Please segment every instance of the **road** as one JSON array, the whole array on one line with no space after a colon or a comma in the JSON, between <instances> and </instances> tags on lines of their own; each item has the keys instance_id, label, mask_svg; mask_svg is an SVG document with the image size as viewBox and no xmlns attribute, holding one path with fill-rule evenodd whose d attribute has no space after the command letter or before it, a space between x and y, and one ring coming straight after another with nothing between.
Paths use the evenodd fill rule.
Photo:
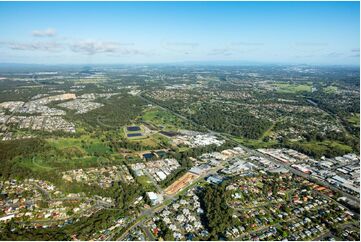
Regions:
<instances>
[{"instance_id":1,"label":"road","mask_svg":"<svg viewBox=\"0 0 361 242\"><path fill-rule=\"evenodd\" d=\"M242 145L239 141L233 139L221 133L211 130L204 126L200 125L186 117L177 113L170 109L166 107L161 106L158 104L152 101L141 95L143 93L142 92L138 94L140 98L149 103L169 112L170 112L176 116L186 120L197 126L200 126L204 128L209 132L222 138L229 141L235 142L246 151L252 155L261 157L266 158L281 166L282 167L287 169L296 175L300 176L317 184L323 186L327 187L332 190L339 193L353 201L358 204L360 203L360 199L349 194L326 182L324 182L300 171L293 168L288 164L282 162L268 155L266 155L256 150L251 149Z\"/></svg>"},{"instance_id":2,"label":"road","mask_svg":"<svg viewBox=\"0 0 361 242\"><path fill-rule=\"evenodd\" d=\"M47 201L52 200L51 198L51 194L47 191L41 187L37 184L36 183L34 184L36 188L42 192L45 197L45 198Z\"/></svg>"},{"instance_id":3,"label":"road","mask_svg":"<svg viewBox=\"0 0 361 242\"><path fill-rule=\"evenodd\" d=\"M316 241L322 241L326 239L324 238L331 237L335 237L331 232L330 230L327 230L325 231L320 235L313 239L311 240ZM355 226L359 226L358 223L354 222L348 222L343 224L342 224L338 226L337 227L341 229L344 229L348 227ZM337 240L339 239L337 238L336 238Z\"/></svg>"},{"instance_id":4,"label":"road","mask_svg":"<svg viewBox=\"0 0 361 242\"><path fill-rule=\"evenodd\" d=\"M360 203L360 199L349 194L326 182L324 182L309 175L293 168L288 164L282 162L272 157L273 156L266 155L256 150L251 149L242 145L240 142L233 139L221 133L211 130L204 126L198 124L192 120L190 120L186 117L177 113L170 109L162 106L146 98L139 93L139 97L145 101L162 109L170 112L178 117L179 117L188 121L197 126L200 126L204 128L209 132L220 137L221 137L226 140L235 142L246 151L251 154L255 156L259 156L270 160L284 168L288 169L290 171L296 175L300 176L315 183L319 185L324 186L334 191L339 193L358 204Z\"/></svg>"},{"instance_id":5,"label":"road","mask_svg":"<svg viewBox=\"0 0 361 242\"><path fill-rule=\"evenodd\" d=\"M144 170L143 171L143 172L152 182L155 186L159 194L160 193L162 192L162 189L158 184L153 177L153 176L150 175L148 171Z\"/></svg>"},{"instance_id":6,"label":"road","mask_svg":"<svg viewBox=\"0 0 361 242\"><path fill-rule=\"evenodd\" d=\"M260 227L259 227L256 229L246 232L242 233L237 239L238 241L242 241L244 237L246 237L248 235L258 233L262 231L268 230L271 227L275 227L279 226L279 223L275 224L264 225ZM289 218L291 219L288 219L282 222L289 222L295 219L293 218Z\"/></svg>"},{"instance_id":7,"label":"road","mask_svg":"<svg viewBox=\"0 0 361 242\"><path fill-rule=\"evenodd\" d=\"M328 183L313 177L313 176L302 172L298 170L291 167L290 164L287 164L277 160L270 156L268 156L266 155L267 158L271 160L275 163L279 165L297 175L315 183L321 186L327 187L328 188L334 191L339 193L353 201L359 204L360 202L359 198L358 198L347 193Z\"/></svg>"},{"instance_id":8,"label":"road","mask_svg":"<svg viewBox=\"0 0 361 242\"><path fill-rule=\"evenodd\" d=\"M148 219L158 211L169 205L172 201L176 201L179 196L180 195L193 187L200 181L209 175L217 173L218 171L224 167L224 162L223 162L216 167L215 167L209 170L205 173L200 176L190 184L181 190L176 193L177 194L165 196L166 198L163 202L163 203L151 208L142 211L138 217L132 225L126 229L126 231L120 236L115 240L119 241L124 240L125 236L134 228L140 226L138 227L145 228L143 229L150 231L144 226L144 222ZM149 237L148 232L147 235Z\"/></svg>"},{"instance_id":9,"label":"road","mask_svg":"<svg viewBox=\"0 0 361 242\"><path fill-rule=\"evenodd\" d=\"M303 219L303 215L302 214L299 218L298 216L300 215L294 215L287 219L274 224L264 225L254 230L249 231L242 234L236 239L241 240L246 236L252 234L258 233L265 230L269 229L271 227L281 227L280 223L287 223L292 221L294 222L299 220L299 221ZM316 208L311 209L311 210L315 210L324 207L326 207L326 205L323 205ZM258 207L253 207L256 208ZM281 204L280 202L279 204Z\"/></svg>"},{"instance_id":10,"label":"road","mask_svg":"<svg viewBox=\"0 0 361 242\"><path fill-rule=\"evenodd\" d=\"M302 177L315 183L329 188L344 195L352 200L357 201L357 199L346 193L334 187L329 184L314 178L309 175L297 170L293 168L288 164L282 162L270 156L244 146L237 141L221 133L211 130L204 126L200 125L184 116L173 111L166 107L161 106L158 104L146 98L139 93L138 96L143 100L153 105L158 107L163 110L167 111L180 118L188 121L192 123L193 125L202 127L206 129L210 133L218 136L226 140L230 141L235 142L248 153L252 155L261 157L266 158L286 169L287 169L296 175ZM168 196L166 200L161 204L155 207L142 211L140 215L130 227L128 227L124 233L115 240L123 240L130 230L138 226L144 229L143 224L146 219L167 205L170 201L175 200L180 193L185 191L191 187L191 184L174 195L172 196ZM201 179L217 171L223 167L217 167L217 169L211 169L205 174L196 179L193 183L193 185L197 183Z\"/></svg>"},{"instance_id":11,"label":"road","mask_svg":"<svg viewBox=\"0 0 361 242\"><path fill-rule=\"evenodd\" d=\"M188 118L169 109L169 108L161 106L158 104L148 99L141 95L143 93L141 92L137 94L137 96L146 102L147 102L153 105L154 106L156 106L165 111L171 112L174 115L184 120L186 120L194 125L200 127L198 126L202 127L208 131L208 132L213 133L214 133L213 131L202 125L200 125L192 120L191 120Z\"/></svg>"}]
</instances>

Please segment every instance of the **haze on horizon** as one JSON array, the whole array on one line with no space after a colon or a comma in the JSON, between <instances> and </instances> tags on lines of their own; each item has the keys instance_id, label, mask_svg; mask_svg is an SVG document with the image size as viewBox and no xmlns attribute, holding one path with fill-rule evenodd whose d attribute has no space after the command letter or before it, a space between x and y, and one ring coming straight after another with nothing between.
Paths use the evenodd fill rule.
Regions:
<instances>
[{"instance_id":1,"label":"haze on horizon","mask_svg":"<svg viewBox=\"0 0 361 242\"><path fill-rule=\"evenodd\" d=\"M360 10L359 2L0 2L0 63L72 64L153 63L186 62L238 62L303 64L359 65L360 55Z\"/></svg>"}]
</instances>

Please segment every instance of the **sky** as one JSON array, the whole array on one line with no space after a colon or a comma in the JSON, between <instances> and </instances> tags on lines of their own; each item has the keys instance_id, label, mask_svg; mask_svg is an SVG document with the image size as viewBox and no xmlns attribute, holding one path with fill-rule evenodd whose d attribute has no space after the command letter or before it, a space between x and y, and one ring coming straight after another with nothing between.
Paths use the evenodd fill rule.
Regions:
<instances>
[{"instance_id":1,"label":"sky","mask_svg":"<svg viewBox=\"0 0 361 242\"><path fill-rule=\"evenodd\" d=\"M360 57L360 2L0 2L0 63L57 64L94 64L216 62L301 64L359 65Z\"/></svg>"}]
</instances>

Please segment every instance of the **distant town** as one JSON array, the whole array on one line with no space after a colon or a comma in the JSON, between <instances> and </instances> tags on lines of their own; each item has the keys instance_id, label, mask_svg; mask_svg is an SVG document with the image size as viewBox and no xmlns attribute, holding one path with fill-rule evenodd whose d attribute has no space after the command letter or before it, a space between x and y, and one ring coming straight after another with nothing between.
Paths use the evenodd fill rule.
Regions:
<instances>
[{"instance_id":1,"label":"distant town","mask_svg":"<svg viewBox=\"0 0 361 242\"><path fill-rule=\"evenodd\" d=\"M14 70L0 72L0 157L2 164L0 175L0 239L5 240L166 240L170 241L199 240L359 240L360 159L359 148L359 70L337 67L283 66L261 68L257 66L221 67L208 66L170 67L137 66L64 68L54 71L45 66L35 71ZM347 81L339 76L348 76Z\"/></svg>"}]
</instances>

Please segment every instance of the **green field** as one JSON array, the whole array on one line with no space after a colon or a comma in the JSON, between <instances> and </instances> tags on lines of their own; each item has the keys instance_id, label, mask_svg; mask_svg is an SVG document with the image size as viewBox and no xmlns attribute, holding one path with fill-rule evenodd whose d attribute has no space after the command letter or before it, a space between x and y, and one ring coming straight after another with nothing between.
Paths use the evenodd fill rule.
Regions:
<instances>
[{"instance_id":1,"label":"green field","mask_svg":"<svg viewBox=\"0 0 361 242\"><path fill-rule=\"evenodd\" d=\"M328 86L324 88L323 87L323 91L330 94L337 92L338 90L337 86Z\"/></svg>"},{"instance_id":2,"label":"green field","mask_svg":"<svg viewBox=\"0 0 361 242\"><path fill-rule=\"evenodd\" d=\"M145 191L156 191L156 188L150 179L145 175L141 176L136 177L136 179L137 183L138 183L142 186Z\"/></svg>"},{"instance_id":3,"label":"green field","mask_svg":"<svg viewBox=\"0 0 361 242\"><path fill-rule=\"evenodd\" d=\"M239 142L248 147L256 149L261 148L269 148L279 143L275 140L264 141L264 138L269 136L272 134L272 130L276 124L277 123L273 123L261 136L259 139L250 139L239 137L230 137L233 139L238 142Z\"/></svg>"},{"instance_id":4,"label":"green field","mask_svg":"<svg viewBox=\"0 0 361 242\"><path fill-rule=\"evenodd\" d=\"M90 138L89 136L82 136L79 138L66 138L48 139L48 142L60 151L67 152L76 156L93 155L98 155L96 156L110 154L111 152L110 147L105 144L99 140L94 138Z\"/></svg>"},{"instance_id":5,"label":"green field","mask_svg":"<svg viewBox=\"0 0 361 242\"><path fill-rule=\"evenodd\" d=\"M42 139L36 138L12 141L4 142L0 142L0 161L2 168L0 171L0 176L4 178L15 178L17 179L32 178L47 180L55 184L61 190L65 192L77 192L81 191L100 194L102 191L91 188L84 184L78 183L64 183L62 176L62 172L67 170L85 168L106 166L123 164L123 158L117 154L113 153L110 147L99 139L88 136L82 136L78 138L64 138Z\"/></svg>"},{"instance_id":6,"label":"green field","mask_svg":"<svg viewBox=\"0 0 361 242\"><path fill-rule=\"evenodd\" d=\"M273 85L277 87L277 92L280 93L292 93L307 92L311 92L312 88L312 85L310 84L297 84L281 83L277 83Z\"/></svg>"},{"instance_id":7,"label":"green field","mask_svg":"<svg viewBox=\"0 0 361 242\"><path fill-rule=\"evenodd\" d=\"M319 158L322 156L326 156L333 157L343 155L349 153L353 151L352 147L335 141L327 140L321 142L317 141L305 142L297 142L299 141L293 142L289 141L287 144L288 147L317 158ZM256 149L261 148L272 148L280 144L275 140L271 140L266 142L261 139L256 140L252 139L247 139L236 137L231 137L236 141L250 148Z\"/></svg>"},{"instance_id":8,"label":"green field","mask_svg":"<svg viewBox=\"0 0 361 242\"><path fill-rule=\"evenodd\" d=\"M261 139L247 139L238 137L236 138L232 138L236 141L239 142L244 145L250 148L256 149L261 148L269 148L277 144L278 144L278 142L274 140L269 140L271 141L266 142Z\"/></svg>"},{"instance_id":9,"label":"green field","mask_svg":"<svg viewBox=\"0 0 361 242\"><path fill-rule=\"evenodd\" d=\"M297 150L301 152L312 156L316 158L320 158L322 156L332 157L339 156L352 152L352 148L350 146L340 143L336 141L327 140L321 142L317 141L305 142L297 142L291 143L289 144L290 148L296 149Z\"/></svg>"},{"instance_id":10,"label":"green field","mask_svg":"<svg viewBox=\"0 0 361 242\"><path fill-rule=\"evenodd\" d=\"M151 135L139 137L135 137L138 139L129 139L129 141L133 142L137 142L141 144L142 146L151 147L152 149L156 149L163 148L169 146L170 141L169 140L169 139L162 135L158 134L153 134Z\"/></svg>"},{"instance_id":11,"label":"green field","mask_svg":"<svg viewBox=\"0 0 361 242\"><path fill-rule=\"evenodd\" d=\"M45 158L41 156L37 156L32 159L26 160L21 160L21 166L28 168L34 172L49 171L63 171L71 169L77 169L81 168L94 167L105 163L104 160L100 161L101 159L97 157L91 156L86 157L69 159L65 159L60 157L54 158Z\"/></svg>"},{"instance_id":12,"label":"green field","mask_svg":"<svg viewBox=\"0 0 361 242\"><path fill-rule=\"evenodd\" d=\"M13 169L19 170L16 172L9 173L15 176L19 175L27 177L32 175L39 176L45 175L45 173L56 175L60 171L105 165L116 162L116 159L110 159L112 152L110 147L106 144L97 139L86 136L82 136L78 138L55 138L44 140L28 140L16 141L21 149L17 150L9 150L6 145L6 143L2 143L4 147L9 152L8 156L5 152L4 155L3 160L7 162L3 168L10 169L9 171L5 170L6 173ZM32 147L26 142L33 142L35 147Z\"/></svg>"},{"instance_id":13,"label":"green field","mask_svg":"<svg viewBox=\"0 0 361 242\"><path fill-rule=\"evenodd\" d=\"M184 120L181 119L169 112L161 109L159 108L152 108L148 110L143 114L142 118L144 122L148 122L161 128L164 130L177 130L181 128L186 128L187 126Z\"/></svg>"},{"instance_id":14,"label":"green field","mask_svg":"<svg viewBox=\"0 0 361 242\"><path fill-rule=\"evenodd\" d=\"M361 114L358 113L354 114L347 119L350 123L357 127L360 127L360 115Z\"/></svg>"},{"instance_id":15,"label":"green field","mask_svg":"<svg viewBox=\"0 0 361 242\"><path fill-rule=\"evenodd\" d=\"M57 148L61 150L64 149L71 147L78 146L76 147L81 147L81 140L87 141L89 139L84 137L82 139L80 138L63 138L49 139L47 140L50 144L55 146Z\"/></svg>"}]
</instances>

